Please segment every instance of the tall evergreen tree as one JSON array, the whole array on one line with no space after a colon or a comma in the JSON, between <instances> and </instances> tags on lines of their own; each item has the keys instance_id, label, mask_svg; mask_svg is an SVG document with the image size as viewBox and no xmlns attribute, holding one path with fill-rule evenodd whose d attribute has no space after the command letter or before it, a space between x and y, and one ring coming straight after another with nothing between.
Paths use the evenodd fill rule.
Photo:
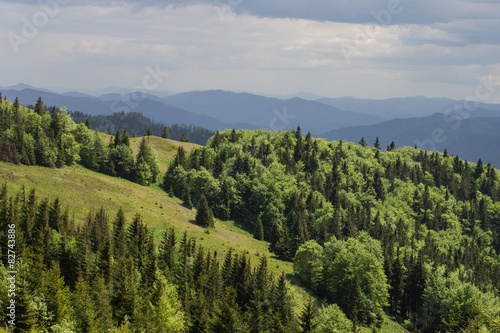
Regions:
<instances>
[{"instance_id":1,"label":"tall evergreen tree","mask_svg":"<svg viewBox=\"0 0 500 333\"><path fill-rule=\"evenodd\" d=\"M200 198L199 200L196 217L196 223L200 225L208 228L209 227L214 227L214 219L212 211L208 204L208 202L204 194L202 193Z\"/></svg>"},{"instance_id":2,"label":"tall evergreen tree","mask_svg":"<svg viewBox=\"0 0 500 333\"><path fill-rule=\"evenodd\" d=\"M169 139L170 137L169 132L167 126L164 126L163 129L161 137L165 139Z\"/></svg>"},{"instance_id":3,"label":"tall evergreen tree","mask_svg":"<svg viewBox=\"0 0 500 333\"><path fill-rule=\"evenodd\" d=\"M41 97L39 97L34 107L34 112L39 115L42 116L47 112L46 109L45 105Z\"/></svg>"}]
</instances>

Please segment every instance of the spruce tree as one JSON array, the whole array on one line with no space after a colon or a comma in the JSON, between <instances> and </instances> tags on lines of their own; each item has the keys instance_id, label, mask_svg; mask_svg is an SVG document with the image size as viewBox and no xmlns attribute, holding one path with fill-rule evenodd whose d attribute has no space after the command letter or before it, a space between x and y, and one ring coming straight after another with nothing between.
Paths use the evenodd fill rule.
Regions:
<instances>
[{"instance_id":1,"label":"spruce tree","mask_svg":"<svg viewBox=\"0 0 500 333\"><path fill-rule=\"evenodd\" d=\"M214 219L212 211L208 204L208 202L203 192L199 200L198 208L196 216L196 223L205 227L214 227Z\"/></svg>"},{"instance_id":2,"label":"spruce tree","mask_svg":"<svg viewBox=\"0 0 500 333\"><path fill-rule=\"evenodd\" d=\"M294 160L297 162L302 159L303 151L303 139L300 126L299 125L295 134L296 140L296 144L294 150Z\"/></svg>"},{"instance_id":3,"label":"spruce tree","mask_svg":"<svg viewBox=\"0 0 500 333\"><path fill-rule=\"evenodd\" d=\"M34 107L34 112L39 115L42 116L46 113L46 108L43 101L41 97L39 97Z\"/></svg>"},{"instance_id":4,"label":"spruce tree","mask_svg":"<svg viewBox=\"0 0 500 333\"><path fill-rule=\"evenodd\" d=\"M183 199L183 205L189 209L192 209L193 207L191 199L190 191L188 187L186 187L184 191L182 201Z\"/></svg>"},{"instance_id":5,"label":"spruce tree","mask_svg":"<svg viewBox=\"0 0 500 333\"><path fill-rule=\"evenodd\" d=\"M117 131L115 135L114 144L115 148L116 147L122 144L121 136L120 131L118 128Z\"/></svg>"},{"instance_id":6,"label":"spruce tree","mask_svg":"<svg viewBox=\"0 0 500 333\"><path fill-rule=\"evenodd\" d=\"M222 138L221 137L220 132L218 129L217 131L212 139L211 144L210 146L216 150L217 150L219 146L222 142Z\"/></svg>"},{"instance_id":7,"label":"spruce tree","mask_svg":"<svg viewBox=\"0 0 500 333\"><path fill-rule=\"evenodd\" d=\"M259 216L255 224L254 237L258 240L264 240L264 233L262 221L260 215Z\"/></svg>"},{"instance_id":8,"label":"spruce tree","mask_svg":"<svg viewBox=\"0 0 500 333\"><path fill-rule=\"evenodd\" d=\"M240 313L238 305L236 302L236 292L233 287L228 287L225 292L225 296L222 300L218 302L214 312L210 327L212 332L219 332L236 333L242 331L242 325L240 317Z\"/></svg>"},{"instance_id":9,"label":"spruce tree","mask_svg":"<svg viewBox=\"0 0 500 333\"><path fill-rule=\"evenodd\" d=\"M479 159L476 166L474 173L474 179L476 179L476 180L480 178L484 170L483 164L481 158L479 158Z\"/></svg>"},{"instance_id":10,"label":"spruce tree","mask_svg":"<svg viewBox=\"0 0 500 333\"><path fill-rule=\"evenodd\" d=\"M165 139L169 139L170 137L169 132L167 126L164 126L163 131L161 137Z\"/></svg>"},{"instance_id":11,"label":"spruce tree","mask_svg":"<svg viewBox=\"0 0 500 333\"><path fill-rule=\"evenodd\" d=\"M121 143L129 147L130 147L130 141L128 133L126 128L124 128L123 133L121 139Z\"/></svg>"},{"instance_id":12,"label":"spruce tree","mask_svg":"<svg viewBox=\"0 0 500 333\"><path fill-rule=\"evenodd\" d=\"M314 332L317 325L315 319L317 315L317 305L313 299L309 298L304 308L300 314L299 318L300 330L301 333L310 333Z\"/></svg>"},{"instance_id":13,"label":"spruce tree","mask_svg":"<svg viewBox=\"0 0 500 333\"><path fill-rule=\"evenodd\" d=\"M60 226L62 214L61 213L61 207L60 202L58 197L57 196L49 210L48 217L48 224L51 230L52 229L58 231L60 231Z\"/></svg>"},{"instance_id":14,"label":"spruce tree","mask_svg":"<svg viewBox=\"0 0 500 333\"><path fill-rule=\"evenodd\" d=\"M366 141L364 137L363 136L359 142L359 145L363 146L361 147L366 147L367 145Z\"/></svg>"},{"instance_id":15,"label":"spruce tree","mask_svg":"<svg viewBox=\"0 0 500 333\"><path fill-rule=\"evenodd\" d=\"M236 130L234 129L232 129L231 134L231 141L232 143L236 143L238 141L236 133Z\"/></svg>"},{"instance_id":16,"label":"spruce tree","mask_svg":"<svg viewBox=\"0 0 500 333\"><path fill-rule=\"evenodd\" d=\"M144 185L148 185L157 181L160 172L156 160L156 156L148 141L143 137L140 143L139 150L136 159L137 170L136 181L137 182Z\"/></svg>"}]
</instances>

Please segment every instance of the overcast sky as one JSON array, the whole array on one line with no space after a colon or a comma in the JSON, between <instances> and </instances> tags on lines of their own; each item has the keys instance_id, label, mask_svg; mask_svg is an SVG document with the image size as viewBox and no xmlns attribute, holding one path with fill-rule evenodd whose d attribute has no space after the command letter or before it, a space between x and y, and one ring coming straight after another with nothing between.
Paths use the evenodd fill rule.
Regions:
<instances>
[{"instance_id":1,"label":"overcast sky","mask_svg":"<svg viewBox=\"0 0 500 333\"><path fill-rule=\"evenodd\" d=\"M180 91L218 89L282 95L305 92L331 97L349 96L376 99L419 95L463 99L476 94L485 103L500 103L500 76L500 3L496 0L279 0L94 1L68 0L13 1L0 0L0 86L14 85L21 82L39 87L66 90L89 90L112 86ZM156 81L150 71L160 71ZM484 88L482 81L492 83Z\"/></svg>"}]
</instances>

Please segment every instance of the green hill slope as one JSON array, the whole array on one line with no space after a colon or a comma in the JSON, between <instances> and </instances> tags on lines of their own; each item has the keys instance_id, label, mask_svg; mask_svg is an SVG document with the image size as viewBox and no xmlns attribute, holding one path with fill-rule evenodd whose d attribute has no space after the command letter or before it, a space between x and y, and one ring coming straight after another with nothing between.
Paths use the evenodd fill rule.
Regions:
<instances>
[{"instance_id":1,"label":"green hill slope","mask_svg":"<svg viewBox=\"0 0 500 333\"><path fill-rule=\"evenodd\" d=\"M267 255L272 269L276 272L292 273L292 263L271 258L272 254L267 249L268 243L255 240L252 235L236 227L230 222L224 222L216 221L215 230L211 230L209 234L205 233L206 229L199 226L194 223L196 211L185 208L178 199L168 197L163 190L158 187L145 187L126 180L105 175L77 166L55 169L36 166L21 166L0 162L0 183L7 183L9 190L13 193L18 192L23 186L27 189L35 188L38 197L60 198L64 206L67 206L76 223L80 223L84 221L90 210L97 210L103 206L110 216L114 216L121 206L124 211L129 222L136 212L143 216L145 222L158 239L166 227L174 227L180 234L186 231L204 246L213 250L219 250L221 255L231 247L237 252L247 251L253 256Z\"/></svg>"}]
</instances>

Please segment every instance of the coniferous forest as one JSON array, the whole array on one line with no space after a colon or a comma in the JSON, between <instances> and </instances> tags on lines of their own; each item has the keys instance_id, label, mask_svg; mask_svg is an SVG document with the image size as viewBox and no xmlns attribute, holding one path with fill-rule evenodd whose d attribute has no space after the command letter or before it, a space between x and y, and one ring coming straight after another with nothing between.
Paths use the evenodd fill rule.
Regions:
<instances>
[{"instance_id":1,"label":"coniferous forest","mask_svg":"<svg viewBox=\"0 0 500 333\"><path fill-rule=\"evenodd\" d=\"M77 163L91 170L132 181L145 186L160 184L167 196L177 197L185 206L197 209L195 223L213 231L215 220L232 220L260 241L266 241L275 256L293 263L293 276L270 273L265 255L256 261L230 250L223 254L206 249L186 232L179 234L169 227L156 239L139 214L127 218L122 210L110 212L103 206L90 211L83 223L77 223L63 201L39 196L34 188L24 188L18 192L10 191L8 182L0 189L0 207L2 263L0 325L11 331L8 321L9 228L16 230L16 332L40 331L45 332L337 332L380 331L384 318L389 316L412 332L498 332L500 328L500 196L499 171L488 164L468 162L450 154L407 147L397 148L392 144L383 152L378 141L369 147L363 138L358 144L340 141L331 142L302 133L300 128L282 132L230 130L215 133L205 146L194 148L188 153L181 145L163 175L159 170L155 154L145 135L135 157L132 152L127 131L117 131L106 143L100 133L73 121L65 110L47 109L41 100L31 109L3 100L0 109L0 160L9 163L64 168ZM295 300L290 289L290 278L308 295L300 303Z\"/></svg>"}]
</instances>

